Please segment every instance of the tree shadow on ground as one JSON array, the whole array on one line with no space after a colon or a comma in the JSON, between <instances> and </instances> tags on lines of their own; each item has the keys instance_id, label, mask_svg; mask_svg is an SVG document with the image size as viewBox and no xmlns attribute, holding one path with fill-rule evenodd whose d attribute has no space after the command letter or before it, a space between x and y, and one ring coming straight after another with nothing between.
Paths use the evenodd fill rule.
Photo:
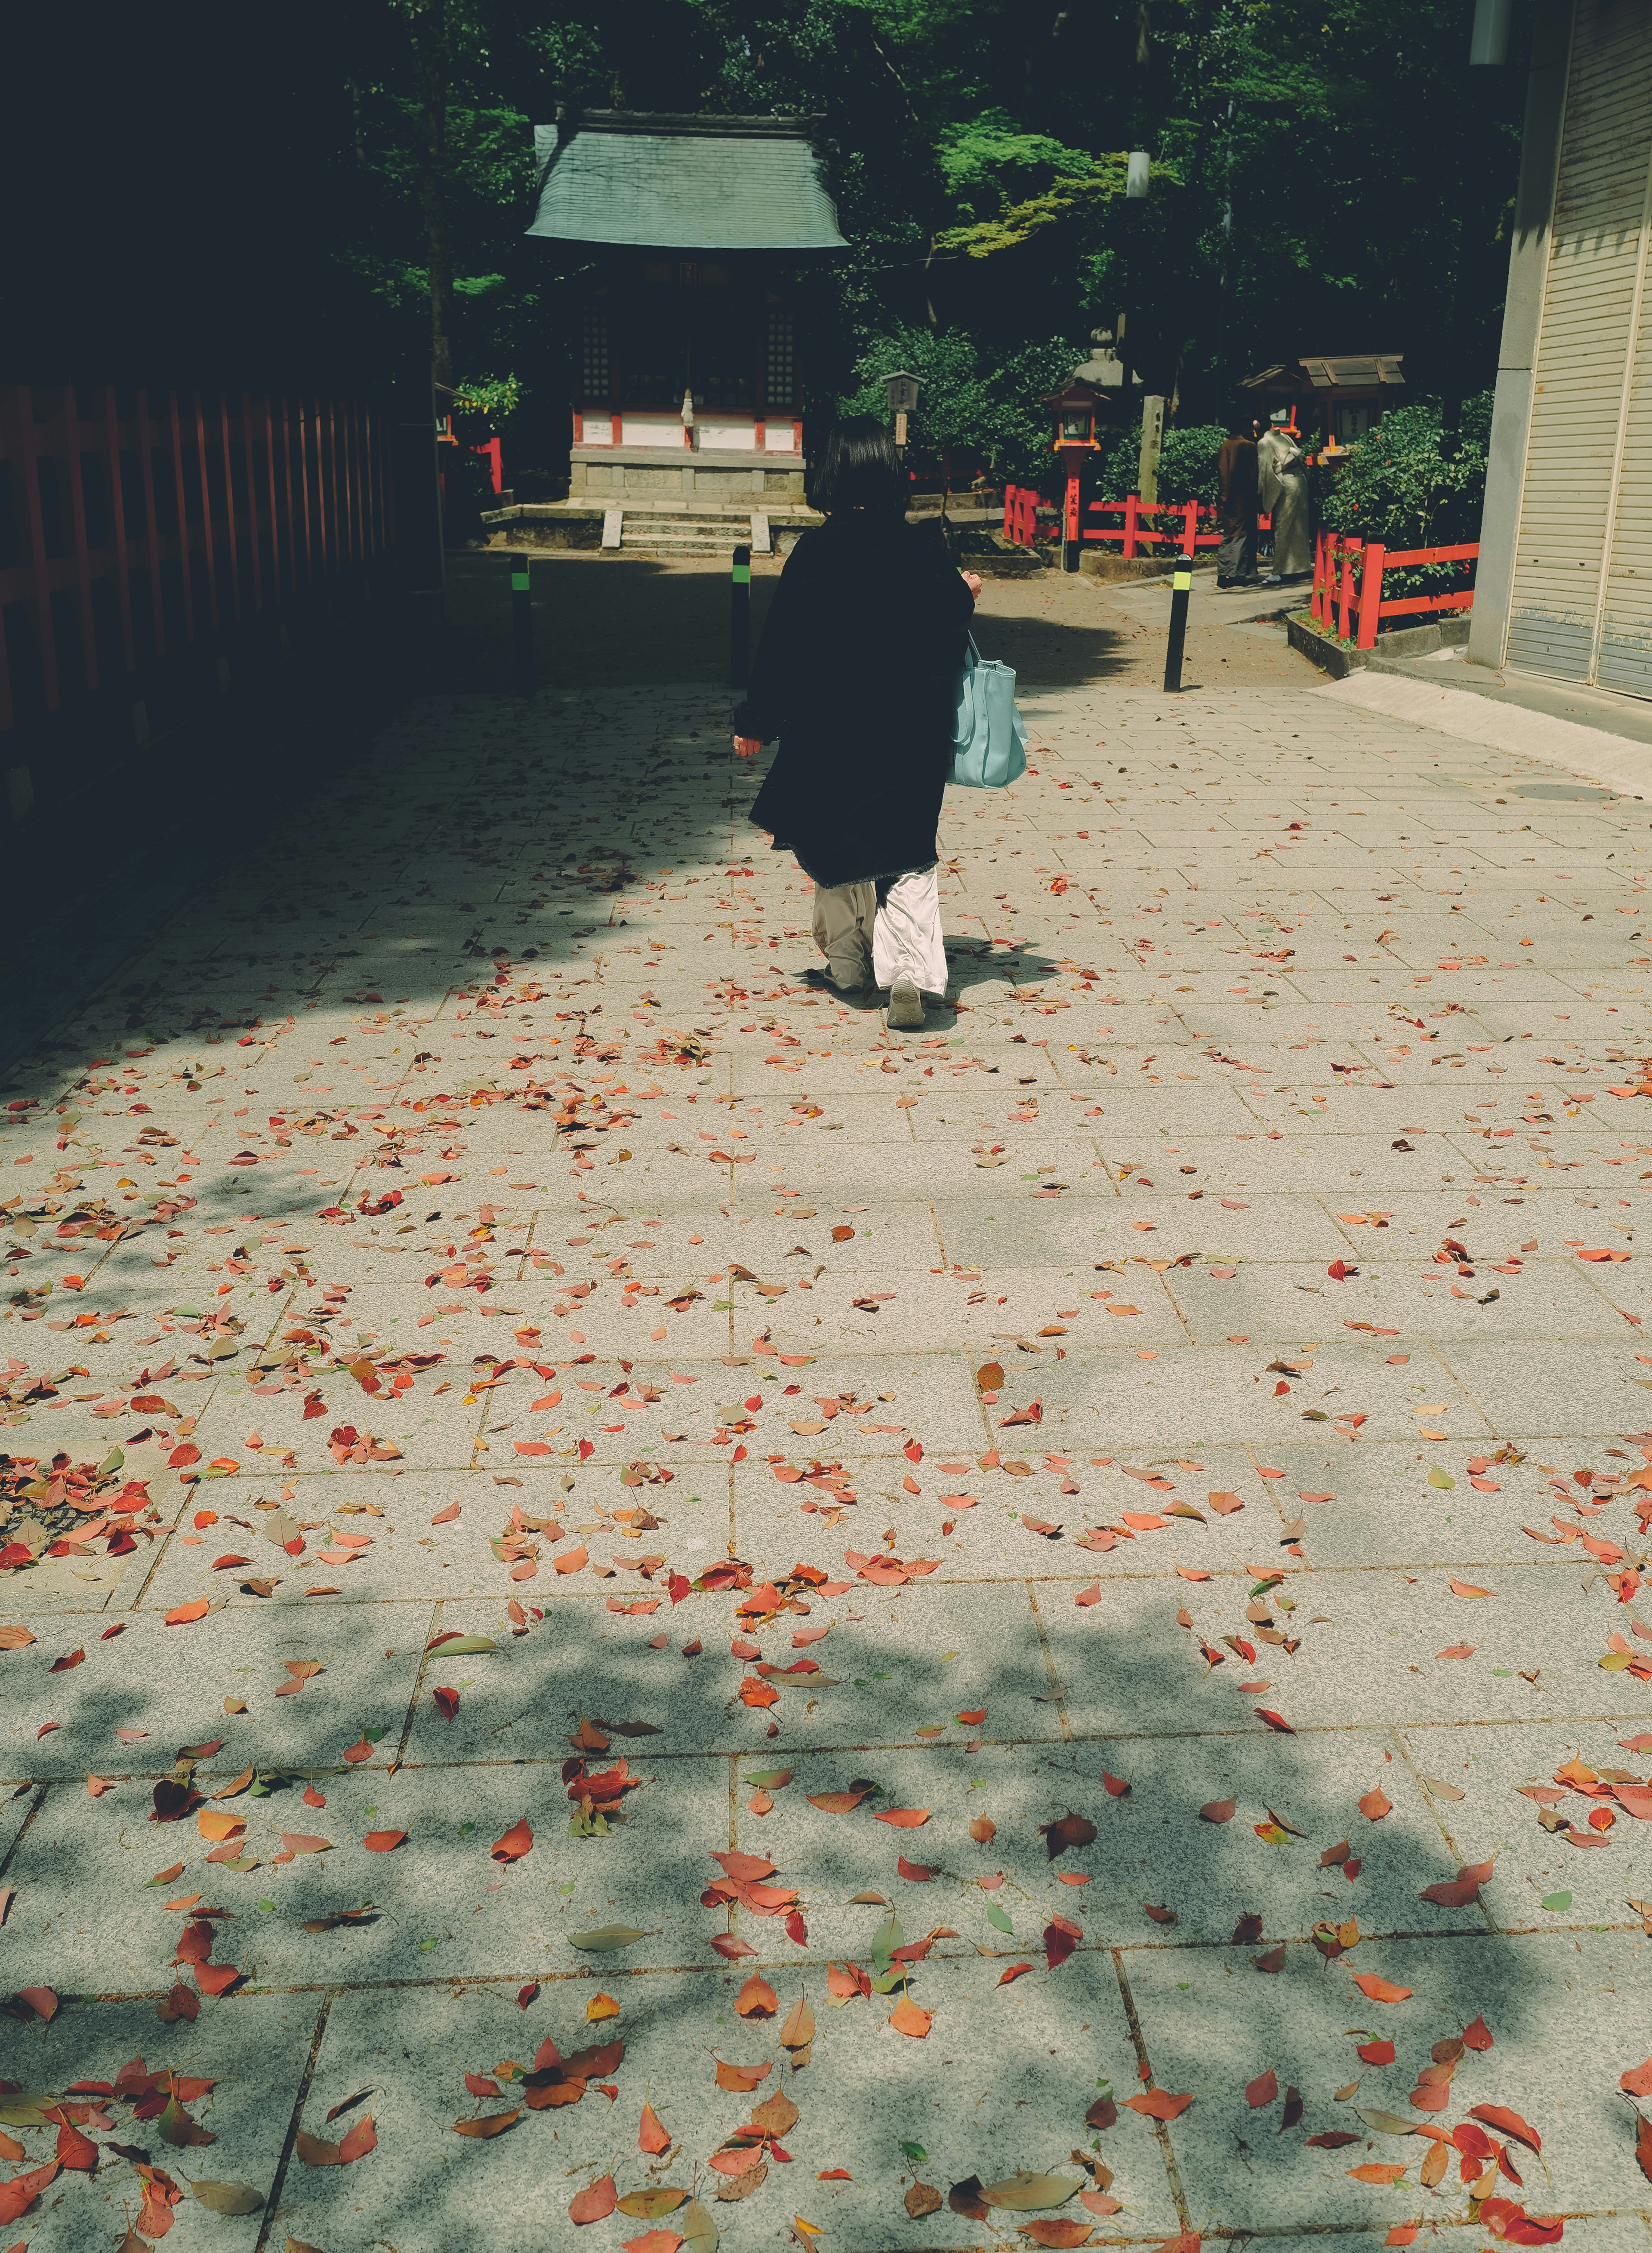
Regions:
<instances>
[{"instance_id":1,"label":"tree shadow on ground","mask_svg":"<svg viewBox=\"0 0 1652 2253\"><path fill-rule=\"evenodd\" d=\"M646 556L533 551L530 555L536 677L541 688L566 689L685 683L726 686L730 680L731 566L714 558L687 570ZM456 684L484 689L509 689L512 661L511 557L505 553L477 551L448 557L446 611ZM750 582L750 635L754 649L778 579L759 568Z\"/></svg>"},{"instance_id":2,"label":"tree shadow on ground","mask_svg":"<svg viewBox=\"0 0 1652 2253\"><path fill-rule=\"evenodd\" d=\"M1356 2227L1364 2209L1306 2138L1365 2126L1334 2089L1359 2077L1362 2103L1413 2117L1407 2094L1434 2045L1485 2012L1498 2047L1464 2056L1443 2126L1488 2099L1513 2104L1550 2139L1568 2109L1582 2145L1621 2127L1611 2096L1572 2090L1565 2054L1544 2065L1545 1942L1490 1929L1482 1912L1418 1901L1456 1862L1385 1724L1279 1739L1248 1719L1211 1729L1189 1712L1198 1663L1188 1639L1164 1626L1161 1584L1105 1563L1103 1603L1076 1615L1063 1580L870 1590L810 1609L833 1618L821 1680L786 1688L770 1716L743 1706L724 1637L747 1637L784 1668L799 1616L738 1620L735 1595L694 1594L672 1611L672 1643L703 1643L698 1658L614 1642L601 1598L556 1595L543 1622L512 1638L498 1600L448 1610L444 1625L497 1636L499 1649L415 1675L405 1655L376 1694L354 1612L240 1611L213 1624L184 1676L140 1663L59 1678L51 1707L78 1743L146 1728L164 1756L120 1776L106 1807L73 1775L39 1786L0 1879L18 1887L7 1935L16 1980L52 1985L59 2015L0 2023L0 2072L25 2089L59 2095L72 2077L110 2080L132 2051L215 2077L218 2089L190 2108L220 2139L210 2165L315 2229L373 2227L390 2242L482 2246L467 2175L430 2164L457 2120L520 2103L508 2074L496 2102L470 2103L463 2075L617 2037L618 2101L525 2117L488 2164L489 2203L538 2197L554 2131L561 2196L612 2166L624 2192L645 2180L633 2138L645 2098L688 2147L666 2179L680 2182L782 2082L804 2116L786 2145L813 2171L844 2165L879 2211L843 2213L840 2241L863 2252L926 2243L900 2215L895 2135L919 2133L939 2184L1066 2164L1081 2147L1116 2171L1128 2237L1161 2234L1165 2157L1176 2153L1197 2227ZM272 1778L272 1796L206 1803L242 1818L258 1873L206 1867L194 1820L143 1824L174 1744L230 1735L194 1772L209 1792L252 1766ZM166 1905L207 1880L218 1908L212 1954L242 1976L191 2026L157 2024L187 1916ZM874 1936L893 1915L898 1947L934 1940L908 1967L912 2001L937 2016L928 2040L890 2042L882 2026L901 1991L828 2007L828 1965L881 1972ZM638 1779L606 1838L570 1833L569 1739L593 1720ZM301 2164L289 2130L337 2138L326 2113L369 2086L381 2151L334 2179ZM774 1864L772 1885L798 1891L803 1923L701 1898L730 1847ZM1123 2104L1147 2079L1195 2103L1162 2138ZM1349 1974L1367 1970L1424 1989L1421 2019L1355 1994ZM1305 2100L1300 2125L1246 2105L1245 2084L1270 2067ZM788 2073L779 2022L805 1994L819 2029L811 2066ZM774 2065L755 2098L715 2089L714 2059ZM293 1655L328 1662L276 1719L268 1698ZM74 2184L59 2229L127 2176L112 2151L94 2183ZM582 1956L569 1936L611 1922L640 1936L615 1952ZM971 1636L969 1614L988 1600L1019 1611L1021 1630ZM737 2013L734 1998L755 1971L778 1998L773 2016ZM1363 1936L1328 1961L1313 1934L1355 1916ZM1105 2082L1120 2103L1117 2125L1095 2134L1084 2117ZM501 1866L492 1844L526 1817L532 1852ZM1392 2034L1397 2061L1361 2069L1355 2041ZM1348 1838L1364 1864L1355 1885L1319 1857ZM369 1763L343 1765L364 1719L384 1733ZM29 2165L51 2156L57 2128L21 2124ZM116 2138L171 2157L120 2104ZM1530 2200L1535 2211L1580 2203L1562 2149L1567 2184ZM1380 1779L1394 1809L1374 1824L1356 1796ZM331 1842L277 1867L285 1831ZM385 1824L408 1837L382 1858L359 1842ZM432 1702L436 1682L463 1682L451 1725ZM1573 1977L1572 1936L1555 1935L1558 1980ZM1059 1917L1077 1933L1073 1954L1050 1961ZM587 2006L606 1991L619 2009L590 2031ZM185 1874L145 1891L151 1869L182 1859ZM373 1902L359 1925L306 1928ZM1412 2146L1377 2138L1377 2157L1413 2159ZM1079 1818L1059 1854L1043 1826ZM752 1952L719 1963L714 1935ZM227 1724L226 1687L252 1708ZM1291 1843L1258 1840L1278 1816ZM1234 1796L1230 1822L1200 1811Z\"/></svg>"}]
</instances>

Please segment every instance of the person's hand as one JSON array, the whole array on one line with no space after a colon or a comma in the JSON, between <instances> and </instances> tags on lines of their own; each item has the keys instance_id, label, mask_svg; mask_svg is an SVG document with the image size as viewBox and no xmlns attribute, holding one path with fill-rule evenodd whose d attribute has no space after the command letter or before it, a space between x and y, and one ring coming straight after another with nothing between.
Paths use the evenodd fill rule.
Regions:
<instances>
[{"instance_id":1,"label":"person's hand","mask_svg":"<svg viewBox=\"0 0 1652 2253\"><path fill-rule=\"evenodd\" d=\"M733 736L733 747L736 755L744 759L755 758L763 748L761 739L737 736Z\"/></svg>"},{"instance_id":2,"label":"person's hand","mask_svg":"<svg viewBox=\"0 0 1652 2253\"><path fill-rule=\"evenodd\" d=\"M982 580L979 575L971 571L964 571L960 575L972 598L979 601L982 589Z\"/></svg>"}]
</instances>

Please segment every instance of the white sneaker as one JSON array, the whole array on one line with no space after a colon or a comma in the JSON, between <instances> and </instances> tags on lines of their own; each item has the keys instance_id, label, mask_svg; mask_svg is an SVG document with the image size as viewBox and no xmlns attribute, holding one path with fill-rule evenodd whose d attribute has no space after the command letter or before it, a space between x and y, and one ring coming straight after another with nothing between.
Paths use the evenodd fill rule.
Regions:
<instances>
[{"instance_id":1,"label":"white sneaker","mask_svg":"<svg viewBox=\"0 0 1652 2253\"><path fill-rule=\"evenodd\" d=\"M911 980L899 978L892 985L887 1018L888 1024L894 1029L906 1029L920 1028L925 1022L924 1006L920 991Z\"/></svg>"}]
</instances>

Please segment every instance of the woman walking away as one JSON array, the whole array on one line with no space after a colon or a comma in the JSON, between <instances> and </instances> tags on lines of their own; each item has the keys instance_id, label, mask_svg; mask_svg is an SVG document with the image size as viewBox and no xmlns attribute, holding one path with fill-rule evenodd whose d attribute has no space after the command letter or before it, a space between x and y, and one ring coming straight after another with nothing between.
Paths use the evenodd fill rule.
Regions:
<instances>
[{"instance_id":1,"label":"woman walking away","mask_svg":"<svg viewBox=\"0 0 1652 2253\"><path fill-rule=\"evenodd\" d=\"M748 696L735 715L735 751L749 758L777 736L780 747L752 809L752 820L771 832L774 849L790 848L815 885L813 934L826 965L810 978L858 995L870 979L889 992L888 1024L904 1030L923 1025L924 992L944 996L947 980L938 903L937 824L952 751L958 684L979 578L953 569L934 534L906 521L903 478L890 434L870 416L848 419L828 433L812 497L827 521L805 533L788 558L762 634Z\"/></svg>"}]
</instances>

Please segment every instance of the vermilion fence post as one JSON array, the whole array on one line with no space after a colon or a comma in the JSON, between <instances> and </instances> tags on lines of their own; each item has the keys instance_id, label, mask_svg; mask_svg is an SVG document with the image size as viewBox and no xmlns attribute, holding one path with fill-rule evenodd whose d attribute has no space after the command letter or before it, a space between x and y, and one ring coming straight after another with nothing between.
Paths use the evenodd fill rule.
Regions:
<instances>
[{"instance_id":1,"label":"vermilion fence post","mask_svg":"<svg viewBox=\"0 0 1652 2253\"><path fill-rule=\"evenodd\" d=\"M258 493L253 406L250 394L243 391L240 399L242 450L245 470L253 605L255 611L262 608L261 582L262 575L260 534L261 508Z\"/></svg>"},{"instance_id":2,"label":"vermilion fence post","mask_svg":"<svg viewBox=\"0 0 1652 2253\"><path fill-rule=\"evenodd\" d=\"M1336 641L1348 641L1348 616L1355 604L1355 555L1359 550L1359 541L1336 541L1336 556L1332 557L1332 568L1336 565L1336 557L1341 555L1341 571L1336 578L1336 591L1335 595L1335 618L1336 622Z\"/></svg>"},{"instance_id":3,"label":"vermilion fence post","mask_svg":"<svg viewBox=\"0 0 1652 2253\"><path fill-rule=\"evenodd\" d=\"M87 687L94 691L98 685L98 659L94 625L91 559L87 544L79 423L79 405L75 387L66 385L59 393L60 424L70 500L70 520L73 543L78 599L78 611Z\"/></svg>"},{"instance_id":4,"label":"vermilion fence post","mask_svg":"<svg viewBox=\"0 0 1652 2253\"><path fill-rule=\"evenodd\" d=\"M140 462L146 522L146 542L149 562L150 594L157 657L166 654L165 617L162 588L162 562L154 471L153 429L150 418L150 393L146 390L139 391L137 423Z\"/></svg>"},{"instance_id":5,"label":"vermilion fence post","mask_svg":"<svg viewBox=\"0 0 1652 2253\"><path fill-rule=\"evenodd\" d=\"M129 673L135 667L135 647L122 452L117 397L114 387L107 387L103 393L106 441L108 444L111 534L115 562L114 578L122 624L124 662Z\"/></svg>"},{"instance_id":6,"label":"vermilion fence post","mask_svg":"<svg viewBox=\"0 0 1652 2253\"><path fill-rule=\"evenodd\" d=\"M171 389L167 395L177 520L175 540L179 566L186 639L192 641L195 637L193 602L183 463L182 435L177 391Z\"/></svg>"},{"instance_id":7,"label":"vermilion fence post","mask_svg":"<svg viewBox=\"0 0 1652 2253\"><path fill-rule=\"evenodd\" d=\"M59 678L48 583L43 516L38 480L38 459L31 387L21 385L15 389L21 479L24 485L29 555L33 593L33 607L40 652L46 708L56 709L59 701Z\"/></svg>"},{"instance_id":8,"label":"vermilion fence post","mask_svg":"<svg viewBox=\"0 0 1652 2253\"><path fill-rule=\"evenodd\" d=\"M225 489L226 535L230 568L232 614L238 623L240 616L240 564L231 456L231 436L227 394L220 391L218 404L220 447Z\"/></svg>"},{"instance_id":9,"label":"vermilion fence post","mask_svg":"<svg viewBox=\"0 0 1652 2253\"><path fill-rule=\"evenodd\" d=\"M193 394L197 467L201 518L202 550L205 562L209 616L213 630L216 631L220 623L215 548L210 487L207 473L204 408L199 393ZM188 566L187 534L185 531L185 569Z\"/></svg>"},{"instance_id":10,"label":"vermilion fence post","mask_svg":"<svg viewBox=\"0 0 1652 2253\"><path fill-rule=\"evenodd\" d=\"M304 575L306 588L314 581L314 561L311 537L310 471L307 438L308 417L302 393L296 401L294 419L297 445L298 490L301 505Z\"/></svg>"},{"instance_id":11,"label":"vermilion fence post","mask_svg":"<svg viewBox=\"0 0 1652 2253\"><path fill-rule=\"evenodd\" d=\"M1337 631L1339 639L1345 641L1349 638L1350 615L1353 608L1355 556L1361 552L1362 542L1345 539L1342 543L1342 569L1337 598Z\"/></svg>"},{"instance_id":12,"label":"vermilion fence post","mask_svg":"<svg viewBox=\"0 0 1652 2253\"><path fill-rule=\"evenodd\" d=\"M1183 540L1183 552L1190 560L1195 554L1198 506L1196 499L1190 499L1186 503Z\"/></svg>"},{"instance_id":13,"label":"vermilion fence post","mask_svg":"<svg viewBox=\"0 0 1652 2253\"><path fill-rule=\"evenodd\" d=\"M1368 650L1375 647L1380 611L1384 549L1381 544L1370 543L1363 551L1357 645L1362 649Z\"/></svg>"},{"instance_id":14,"label":"vermilion fence post","mask_svg":"<svg viewBox=\"0 0 1652 2253\"><path fill-rule=\"evenodd\" d=\"M1124 559L1133 559L1137 552L1137 528L1139 507L1139 497L1133 494L1126 497L1124 506L1124 533L1122 552Z\"/></svg>"}]
</instances>

